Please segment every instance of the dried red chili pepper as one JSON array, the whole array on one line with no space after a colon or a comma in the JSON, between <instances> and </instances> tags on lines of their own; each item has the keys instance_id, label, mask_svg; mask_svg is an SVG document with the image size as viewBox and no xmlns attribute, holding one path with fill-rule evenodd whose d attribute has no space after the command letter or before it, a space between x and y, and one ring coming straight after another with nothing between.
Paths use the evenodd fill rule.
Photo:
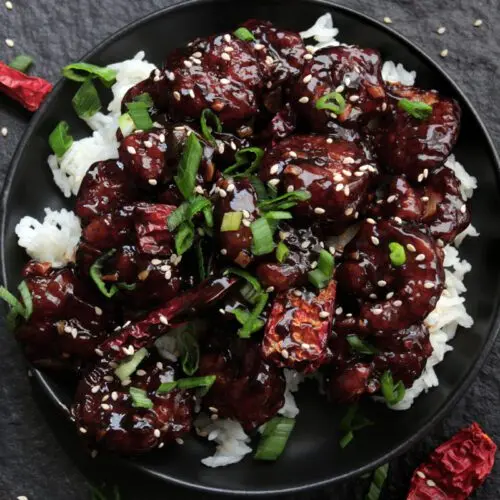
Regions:
<instances>
[{"instance_id":1,"label":"dried red chili pepper","mask_svg":"<svg viewBox=\"0 0 500 500\"><path fill-rule=\"evenodd\" d=\"M428 461L417 468L412 478L410 491L406 500L463 500L469 497L472 492L482 484L491 471L494 461L497 445L482 430L476 422L469 427L461 430L456 435L436 449L430 456Z\"/></svg>"},{"instance_id":2,"label":"dried red chili pepper","mask_svg":"<svg viewBox=\"0 0 500 500\"><path fill-rule=\"evenodd\" d=\"M53 87L51 83L41 78L29 76L11 67L0 61L0 91L18 102L30 111L36 111L40 106L47 94L51 91Z\"/></svg>"}]
</instances>

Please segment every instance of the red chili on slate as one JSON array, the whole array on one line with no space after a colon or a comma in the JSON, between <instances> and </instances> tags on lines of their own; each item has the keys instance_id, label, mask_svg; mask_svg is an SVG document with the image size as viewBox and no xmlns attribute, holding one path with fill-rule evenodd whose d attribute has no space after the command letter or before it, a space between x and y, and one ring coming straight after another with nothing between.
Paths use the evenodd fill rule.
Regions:
<instances>
[{"instance_id":1,"label":"red chili on slate","mask_svg":"<svg viewBox=\"0 0 500 500\"><path fill-rule=\"evenodd\" d=\"M406 500L463 500L469 497L474 490L482 484L491 471L494 461L497 445L482 430L476 422L469 427L461 430L456 435L436 449L430 456L428 461L417 468L412 477L410 491Z\"/></svg>"},{"instance_id":2,"label":"red chili on slate","mask_svg":"<svg viewBox=\"0 0 500 500\"><path fill-rule=\"evenodd\" d=\"M0 91L13 99L17 101L30 111L36 111L40 106L47 94L51 91L53 87L51 83L41 78L29 76L11 67L0 61Z\"/></svg>"}]
</instances>

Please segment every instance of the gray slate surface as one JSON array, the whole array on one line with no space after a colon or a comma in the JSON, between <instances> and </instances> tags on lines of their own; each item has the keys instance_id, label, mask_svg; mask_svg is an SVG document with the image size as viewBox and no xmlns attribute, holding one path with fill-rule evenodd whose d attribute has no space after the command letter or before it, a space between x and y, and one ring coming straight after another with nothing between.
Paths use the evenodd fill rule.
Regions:
<instances>
[{"instance_id":1,"label":"gray slate surface","mask_svg":"<svg viewBox=\"0 0 500 500\"><path fill-rule=\"evenodd\" d=\"M9 500L25 494L30 500L89 500L87 481L99 482L106 478L112 483L125 484L124 474L118 471L115 477L102 478L102 471L81 456L67 453L72 437L62 421L56 417L47 402L38 396L35 401L21 353L11 337L1 330L2 345L0 354L0 500ZM500 55L500 33L496 31L500 23L499 0L339 0L339 2L379 19L390 15L394 27L422 47L443 66L465 91L479 111L499 147L500 141L498 79ZM80 57L99 42L119 28L157 9L175 3L168 0L33 0L29 1L13 0L14 8L11 12L0 2L0 60L10 60L15 54L26 52L36 57L36 73L55 82L62 66ZM496 442L500 442L500 420L498 414L500 399L500 347L498 342L478 378L450 415L424 440L403 457L393 463L386 498L397 499L404 498L412 471L435 446L472 421L477 420ZM10 160L31 116L0 96L0 127L7 126L9 130L7 138L0 137L0 183L4 179ZM147 481L147 488L143 478L128 478L128 484L122 487L122 500L168 498L172 500L205 497ZM299 497L311 500L342 500L363 498L364 485L354 482ZM485 500L500 499L500 466L496 466L491 476L474 498ZM14 38L15 46L12 50L4 44L4 38ZM449 56L442 61L438 53L444 48L449 48ZM484 19L483 26L475 29L472 25L476 18ZM436 30L442 24L448 29L445 35L437 35Z\"/></svg>"}]
</instances>

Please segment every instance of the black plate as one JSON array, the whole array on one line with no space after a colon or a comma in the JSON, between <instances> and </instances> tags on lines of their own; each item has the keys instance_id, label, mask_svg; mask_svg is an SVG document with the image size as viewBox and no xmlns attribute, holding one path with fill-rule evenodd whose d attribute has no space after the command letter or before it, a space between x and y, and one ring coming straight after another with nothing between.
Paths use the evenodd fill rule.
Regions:
<instances>
[{"instance_id":1,"label":"black plate","mask_svg":"<svg viewBox=\"0 0 500 500\"><path fill-rule=\"evenodd\" d=\"M498 303L500 266L498 258L500 202L498 181L499 160L484 126L466 97L442 70L425 54L402 36L373 20L349 9L318 0L253 0L249 2L219 0L188 2L156 13L137 22L114 35L88 55L89 61L102 65L129 58L143 48L149 60L159 64L167 52L195 37L233 29L250 16L268 19L285 28L300 30L309 27L320 14L331 11L343 41L379 49L385 59L401 62L408 68L418 70L418 86L436 89L459 100L463 111L462 129L455 155L480 182L473 202L473 222L482 235L479 239L466 241L461 252L473 265L473 270L467 277L467 307L475 322L473 329L459 332L452 344L454 349L437 368L440 386L421 396L408 412L394 412L370 402L363 411L376 421L376 426L366 431L343 451L339 447L338 421L344 410L332 407L317 394L316 388L311 382L305 385L297 399L301 409L296 428L282 458L274 464L256 463L249 458L229 468L209 469L198 463L201 458L213 452L213 446L194 437L186 440L186 444L127 463L169 481L199 489L236 494L275 494L296 491L342 480L367 471L399 454L424 436L446 413L469 386L489 351L499 327ZM21 217L27 214L41 218L45 206L53 208L72 207L57 189L45 161L49 152L47 137L59 120L66 119L77 136L90 133L75 116L70 103L75 86L67 82L59 84L32 121L15 155L3 197L2 242L1 251L3 280L12 290L18 282L26 256L17 246L14 228ZM62 408L70 399L70 390L47 375L36 371L37 380L53 400Z\"/></svg>"}]
</instances>

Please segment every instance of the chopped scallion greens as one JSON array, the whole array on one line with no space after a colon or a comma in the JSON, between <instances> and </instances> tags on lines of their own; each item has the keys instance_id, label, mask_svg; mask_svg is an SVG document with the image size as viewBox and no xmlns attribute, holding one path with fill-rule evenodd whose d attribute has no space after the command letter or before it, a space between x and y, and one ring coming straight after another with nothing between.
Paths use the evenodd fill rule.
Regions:
<instances>
[{"instance_id":1,"label":"chopped scallion greens","mask_svg":"<svg viewBox=\"0 0 500 500\"><path fill-rule=\"evenodd\" d=\"M137 102L142 103L146 105L148 109L152 108L154 106L154 102L150 94L146 92L144 92L134 97L133 102Z\"/></svg>"},{"instance_id":2,"label":"chopped scallion greens","mask_svg":"<svg viewBox=\"0 0 500 500\"><path fill-rule=\"evenodd\" d=\"M192 197L196 182L197 173L200 166L202 155L202 147L195 133L191 133L188 138L185 145L180 163L179 162L178 172L174 179L178 188L186 200L190 199Z\"/></svg>"},{"instance_id":3,"label":"chopped scallion greens","mask_svg":"<svg viewBox=\"0 0 500 500\"><path fill-rule=\"evenodd\" d=\"M433 106L420 101L414 101L404 98L398 101L398 107L404 110L410 115L415 118L421 120L428 118L432 113Z\"/></svg>"},{"instance_id":4,"label":"chopped scallion greens","mask_svg":"<svg viewBox=\"0 0 500 500\"><path fill-rule=\"evenodd\" d=\"M75 111L78 116L83 119L87 119L91 117L101 109L101 102L96 88L91 79L87 79L82 84L72 99L72 104Z\"/></svg>"},{"instance_id":5,"label":"chopped scallion greens","mask_svg":"<svg viewBox=\"0 0 500 500\"><path fill-rule=\"evenodd\" d=\"M122 133L123 137L127 137L129 135L134 131L135 127L135 126L134 122L128 113L127 113L120 115L118 122L119 127Z\"/></svg>"},{"instance_id":6,"label":"chopped scallion greens","mask_svg":"<svg viewBox=\"0 0 500 500\"><path fill-rule=\"evenodd\" d=\"M246 28L245 27L241 27L237 29L236 29L233 33L236 37L243 41L254 41L255 39L253 33Z\"/></svg>"},{"instance_id":7,"label":"chopped scallion greens","mask_svg":"<svg viewBox=\"0 0 500 500\"><path fill-rule=\"evenodd\" d=\"M90 268L90 276L94 282L97 286L99 290L105 297L110 298L114 296L118 291L118 287L114 284L108 289L105 282L102 279L102 269L106 260L113 255L116 251L116 249L112 249L105 254L101 256L94 262Z\"/></svg>"},{"instance_id":8,"label":"chopped scallion greens","mask_svg":"<svg viewBox=\"0 0 500 500\"><path fill-rule=\"evenodd\" d=\"M229 267L224 271L224 275L232 274L240 277L246 280L253 288L258 293L262 292L262 286L256 277L255 277L248 272L242 269L233 267Z\"/></svg>"},{"instance_id":9,"label":"chopped scallion greens","mask_svg":"<svg viewBox=\"0 0 500 500\"><path fill-rule=\"evenodd\" d=\"M148 131L153 128L153 122L150 116L149 111L149 107L147 103L143 101L134 101L126 104L128 111L128 113L135 125L135 128L139 130Z\"/></svg>"},{"instance_id":10,"label":"chopped scallion greens","mask_svg":"<svg viewBox=\"0 0 500 500\"><path fill-rule=\"evenodd\" d=\"M117 377L122 381L129 379L132 374L136 371L140 363L145 359L148 354L147 348L141 348L132 355L121 362L114 372Z\"/></svg>"},{"instance_id":11,"label":"chopped scallion greens","mask_svg":"<svg viewBox=\"0 0 500 500\"><path fill-rule=\"evenodd\" d=\"M286 210L290 208L300 202L306 201L311 198L310 192L305 190L298 190L287 193L284 194L275 198L262 201L259 204L259 208L265 212L272 211Z\"/></svg>"},{"instance_id":12,"label":"chopped scallion greens","mask_svg":"<svg viewBox=\"0 0 500 500\"><path fill-rule=\"evenodd\" d=\"M147 395L147 392L142 389L134 387L129 387L129 393L132 399L132 406L138 408L152 409L154 405L153 402Z\"/></svg>"},{"instance_id":13,"label":"chopped scallion greens","mask_svg":"<svg viewBox=\"0 0 500 500\"><path fill-rule=\"evenodd\" d=\"M193 377L181 379L171 382L162 383L157 390L157 394L162 394L167 393L174 389L178 389L180 390L184 389L203 388L205 389L204 393L208 392L211 387L214 383L216 379L216 375L209 375L207 376Z\"/></svg>"},{"instance_id":14,"label":"chopped scallion greens","mask_svg":"<svg viewBox=\"0 0 500 500\"><path fill-rule=\"evenodd\" d=\"M346 340L347 340L352 350L358 352L362 354L374 354L378 352L378 349L368 343L364 341L354 334L346 335Z\"/></svg>"},{"instance_id":15,"label":"chopped scallion greens","mask_svg":"<svg viewBox=\"0 0 500 500\"><path fill-rule=\"evenodd\" d=\"M218 116L210 109L206 107L202 112L200 120L201 130L203 136L210 144L215 145L216 143L215 139L212 134L213 130L219 133L222 132L222 125ZM208 121L212 122L213 126L209 126Z\"/></svg>"},{"instance_id":16,"label":"chopped scallion greens","mask_svg":"<svg viewBox=\"0 0 500 500\"><path fill-rule=\"evenodd\" d=\"M289 254L289 250L287 246L284 242L280 241L277 246L276 251L276 257L278 261L278 262L283 263L287 258Z\"/></svg>"},{"instance_id":17,"label":"chopped scallion greens","mask_svg":"<svg viewBox=\"0 0 500 500\"><path fill-rule=\"evenodd\" d=\"M25 73L32 64L33 63L33 59L32 57L25 54L22 54L17 56L10 62L9 66L12 68L22 72Z\"/></svg>"},{"instance_id":18,"label":"chopped scallion greens","mask_svg":"<svg viewBox=\"0 0 500 500\"><path fill-rule=\"evenodd\" d=\"M193 331L193 324L188 324L186 328L181 331L177 334L178 344L181 354L181 362L183 370L186 375L191 376L198 370L200 354L199 345L196 337Z\"/></svg>"},{"instance_id":19,"label":"chopped scallion greens","mask_svg":"<svg viewBox=\"0 0 500 500\"><path fill-rule=\"evenodd\" d=\"M345 448L354 438L354 435L352 431L347 431L340 440L339 443L341 448Z\"/></svg>"},{"instance_id":20,"label":"chopped scallion greens","mask_svg":"<svg viewBox=\"0 0 500 500\"><path fill-rule=\"evenodd\" d=\"M379 500L383 487L388 475L389 466L388 462L375 470L367 495L365 496L365 500Z\"/></svg>"},{"instance_id":21,"label":"chopped scallion greens","mask_svg":"<svg viewBox=\"0 0 500 500\"><path fill-rule=\"evenodd\" d=\"M349 407L346 415L342 419L340 423L340 429L345 433L339 442L340 446L344 448L351 442L354 437L354 432L368 426L373 425L373 422L365 417L358 413L359 408L359 404L355 403Z\"/></svg>"},{"instance_id":22,"label":"chopped scallion greens","mask_svg":"<svg viewBox=\"0 0 500 500\"><path fill-rule=\"evenodd\" d=\"M69 133L69 126L66 121L62 121L58 123L58 124L49 136L49 144L51 148L58 158L61 158L71 146L73 143L73 137Z\"/></svg>"},{"instance_id":23,"label":"chopped scallion greens","mask_svg":"<svg viewBox=\"0 0 500 500\"><path fill-rule=\"evenodd\" d=\"M208 208L211 208L211 202L209 199L202 196L194 196L188 201L183 202L176 210L169 215L167 222L169 231L174 231L184 222L191 222L194 216Z\"/></svg>"},{"instance_id":24,"label":"chopped scallion greens","mask_svg":"<svg viewBox=\"0 0 500 500\"><path fill-rule=\"evenodd\" d=\"M22 281L18 287L20 293L23 301L23 303L20 301L4 287L0 285L0 298L6 301L10 305L10 310L7 316L7 325L10 331L15 328L18 316L20 316L27 320L29 319L33 311L33 304L31 295L28 287L25 281Z\"/></svg>"},{"instance_id":25,"label":"chopped scallion greens","mask_svg":"<svg viewBox=\"0 0 500 500\"><path fill-rule=\"evenodd\" d=\"M263 326L264 326L264 322L261 321L259 317L262 313L267 303L269 296L267 293L261 293L258 297L255 305L242 326L238 331L238 336L241 338L249 338L252 334Z\"/></svg>"},{"instance_id":26,"label":"chopped scallion greens","mask_svg":"<svg viewBox=\"0 0 500 500\"><path fill-rule=\"evenodd\" d=\"M253 236L252 247L252 253L257 256L270 253L274 250L275 246L273 238L273 231L267 219L263 217L251 222L250 228Z\"/></svg>"},{"instance_id":27,"label":"chopped scallion greens","mask_svg":"<svg viewBox=\"0 0 500 500\"><path fill-rule=\"evenodd\" d=\"M249 323L249 337L254 333L262 329L265 325L265 321L259 318L258 318L250 323L249 322L250 317L251 313L247 310L240 307L231 310L230 313L234 315L239 323L242 325Z\"/></svg>"},{"instance_id":28,"label":"chopped scallion greens","mask_svg":"<svg viewBox=\"0 0 500 500\"><path fill-rule=\"evenodd\" d=\"M404 246L397 242L390 242L389 245L390 254L389 256L391 261L394 266L398 267L403 265L406 261L406 254Z\"/></svg>"},{"instance_id":29,"label":"chopped scallion greens","mask_svg":"<svg viewBox=\"0 0 500 500\"><path fill-rule=\"evenodd\" d=\"M274 220L281 220L292 219L293 217L291 213L286 211L275 211L277 210L273 211L266 212L262 215L267 219Z\"/></svg>"},{"instance_id":30,"label":"chopped scallion greens","mask_svg":"<svg viewBox=\"0 0 500 500\"><path fill-rule=\"evenodd\" d=\"M243 216L243 212L239 211L233 211L231 212L226 212L223 217L220 230L222 232L233 231L237 231L240 227Z\"/></svg>"},{"instance_id":31,"label":"chopped scallion greens","mask_svg":"<svg viewBox=\"0 0 500 500\"><path fill-rule=\"evenodd\" d=\"M394 383L392 374L390 370L385 371L380 380L382 393L387 403L392 406L396 404L402 400L405 394L406 390L404 385L401 380L394 384Z\"/></svg>"},{"instance_id":32,"label":"chopped scallion greens","mask_svg":"<svg viewBox=\"0 0 500 500\"><path fill-rule=\"evenodd\" d=\"M346 103L344 98L341 93L335 92L331 92L319 98L316 102L315 105L317 109L325 109L332 112L337 115L341 114L345 111Z\"/></svg>"},{"instance_id":33,"label":"chopped scallion greens","mask_svg":"<svg viewBox=\"0 0 500 500\"><path fill-rule=\"evenodd\" d=\"M308 272L308 276L309 280L316 288L321 289L326 287L333 276L334 270L334 259L333 255L326 250L322 249L319 255L318 264L317 268L313 270Z\"/></svg>"},{"instance_id":34,"label":"chopped scallion greens","mask_svg":"<svg viewBox=\"0 0 500 500\"><path fill-rule=\"evenodd\" d=\"M189 221L182 223L179 227L175 237L176 254L180 255L184 254L193 244L194 240L194 225Z\"/></svg>"},{"instance_id":35,"label":"chopped scallion greens","mask_svg":"<svg viewBox=\"0 0 500 500\"><path fill-rule=\"evenodd\" d=\"M82 82L86 80L90 77L93 78L99 78L105 86L110 87L116 80L117 71L106 67L102 67L84 62L77 62L65 66L62 71L63 76L71 80Z\"/></svg>"},{"instance_id":36,"label":"chopped scallion greens","mask_svg":"<svg viewBox=\"0 0 500 500\"><path fill-rule=\"evenodd\" d=\"M235 155L236 163L227 168L223 173L225 177L230 176L234 178L247 177L259 169L264 153L263 149L256 147L249 147L238 150ZM240 167L247 166L242 172Z\"/></svg>"},{"instance_id":37,"label":"chopped scallion greens","mask_svg":"<svg viewBox=\"0 0 500 500\"><path fill-rule=\"evenodd\" d=\"M33 312L33 303L31 294L27 285L25 281L23 281L19 284L18 289L23 300L24 306L24 311L22 314L24 319L28 320Z\"/></svg>"},{"instance_id":38,"label":"chopped scallion greens","mask_svg":"<svg viewBox=\"0 0 500 500\"><path fill-rule=\"evenodd\" d=\"M266 423L254 457L255 459L260 460L274 461L282 454L292 431L295 425L295 419L284 417L275 417Z\"/></svg>"},{"instance_id":39,"label":"chopped scallion greens","mask_svg":"<svg viewBox=\"0 0 500 500\"><path fill-rule=\"evenodd\" d=\"M202 241L198 239L196 246L196 252L197 256L198 268L200 280L205 280L208 276L207 270L205 266L205 261L203 252Z\"/></svg>"}]
</instances>

